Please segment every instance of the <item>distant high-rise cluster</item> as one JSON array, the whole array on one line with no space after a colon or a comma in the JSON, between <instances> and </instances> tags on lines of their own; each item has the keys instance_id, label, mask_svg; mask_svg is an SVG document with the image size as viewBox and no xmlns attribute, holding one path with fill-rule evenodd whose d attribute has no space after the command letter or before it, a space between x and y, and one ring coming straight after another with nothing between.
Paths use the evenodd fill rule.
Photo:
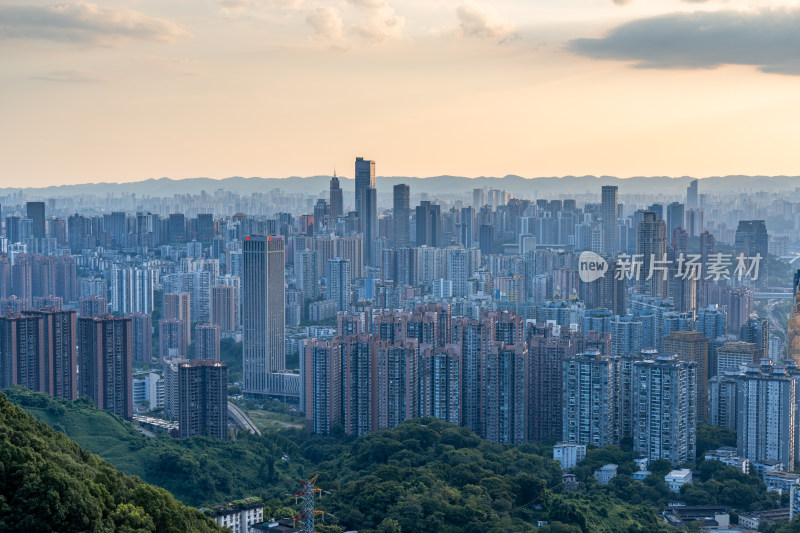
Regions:
<instances>
[{"instance_id":1,"label":"distant high-rise cluster","mask_svg":"<svg viewBox=\"0 0 800 533\"><path fill-rule=\"evenodd\" d=\"M797 302L787 328L777 301L794 297L800 275L791 281L776 257L800 252L800 193L707 193L701 180L671 180L663 189L634 190L623 180L604 179L597 189L554 192L544 180L535 191L512 180L481 180L467 190L453 190L446 176L431 181L376 177L376 161L357 157L351 177L309 178L303 192L275 189L242 194L221 190L169 195L37 198L22 190L0 197L4 224L0 245L0 385L19 385L61 398L89 397L99 406L127 419L162 409L174 435L228 437L228 424L250 427L227 401L229 393L259 399L278 398L298 405L312 433L362 435L416 417L433 417L464 426L490 440L505 443L561 441L576 446L631 443L637 456L680 464L694 460L699 421L738 431L738 454L764 469L792 467L800 448L794 389L800 358L800 313Z\"/></svg>"}]
</instances>

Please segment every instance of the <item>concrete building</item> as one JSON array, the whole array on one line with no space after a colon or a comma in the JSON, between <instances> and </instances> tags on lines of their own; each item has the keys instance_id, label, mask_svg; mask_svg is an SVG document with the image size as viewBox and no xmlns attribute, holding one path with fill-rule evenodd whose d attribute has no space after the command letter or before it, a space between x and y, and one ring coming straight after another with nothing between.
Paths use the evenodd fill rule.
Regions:
<instances>
[{"instance_id":1,"label":"concrete building","mask_svg":"<svg viewBox=\"0 0 800 533\"><path fill-rule=\"evenodd\" d=\"M588 445L602 446L619 443L620 434L619 421L620 384L618 380L620 368L620 359L612 356L602 356L595 351L566 357L563 363L563 408L562 439L567 442Z\"/></svg>"},{"instance_id":2,"label":"concrete building","mask_svg":"<svg viewBox=\"0 0 800 533\"><path fill-rule=\"evenodd\" d=\"M574 467L584 459L586 455L586 445L572 443L558 442L553 449L553 459L559 462L563 470L568 470Z\"/></svg>"},{"instance_id":3,"label":"concrete building","mask_svg":"<svg viewBox=\"0 0 800 533\"><path fill-rule=\"evenodd\" d=\"M78 319L78 353L80 370L79 395L91 398L98 407L130 421L132 414L132 326L130 318L120 318L106 315L102 317L82 317Z\"/></svg>"},{"instance_id":4,"label":"concrete building","mask_svg":"<svg viewBox=\"0 0 800 533\"><path fill-rule=\"evenodd\" d=\"M227 390L228 382L226 365L218 361L208 360L194 360L178 364L178 423L181 438L202 435L213 437L222 440L227 440Z\"/></svg>"},{"instance_id":5,"label":"concrete building","mask_svg":"<svg viewBox=\"0 0 800 533\"><path fill-rule=\"evenodd\" d=\"M617 475L618 465L614 464L607 464L602 467L594 472L594 475L600 485L606 485Z\"/></svg>"},{"instance_id":6,"label":"concrete building","mask_svg":"<svg viewBox=\"0 0 800 533\"><path fill-rule=\"evenodd\" d=\"M689 469L680 469L671 471L665 476L664 480L669 489L676 493L680 493L681 486L692 482L692 471Z\"/></svg>"},{"instance_id":7,"label":"concrete building","mask_svg":"<svg viewBox=\"0 0 800 533\"><path fill-rule=\"evenodd\" d=\"M195 346L194 359L220 361L220 326L213 324L197 324L195 327Z\"/></svg>"}]
</instances>

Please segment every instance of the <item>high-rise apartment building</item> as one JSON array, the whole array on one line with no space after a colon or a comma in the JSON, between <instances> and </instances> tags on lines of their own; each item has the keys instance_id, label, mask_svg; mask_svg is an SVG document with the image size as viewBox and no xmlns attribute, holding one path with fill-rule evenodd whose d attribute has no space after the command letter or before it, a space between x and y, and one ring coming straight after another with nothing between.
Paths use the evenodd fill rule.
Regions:
<instances>
[{"instance_id":1,"label":"high-rise apartment building","mask_svg":"<svg viewBox=\"0 0 800 533\"><path fill-rule=\"evenodd\" d=\"M795 457L796 399L796 383L794 378L788 375L783 368L772 366L766 359L760 366L756 363L749 364L746 372L737 377L736 392L737 403L736 408L737 451L739 456L746 458L753 462L775 461L781 463L787 471L793 470Z\"/></svg>"},{"instance_id":2,"label":"high-rise apartment building","mask_svg":"<svg viewBox=\"0 0 800 533\"><path fill-rule=\"evenodd\" d=\"M220 326L213 324L207 323L205 324L196 324L195 329L194 343L195 345L194 359L201 360L208 360L219 361L221 356L220 351Z\"/></svg>"},{"instance_id":3,"label":"high-rise apartment building","mask_svg":"<svg viewBox=\"0 0 800 533\"><path fill-rule=\"evenodd\" d=\"M641 257L641 267L638 277L637 289L640 293L656 297L666 298L667 279L666 248L666 230L665 223L657 218L654 212L646 211L637 229L637 240L636 253Z\"/></svg>"},{"instance_id":4,"label":"high-rise apartment building","mask_svg":"<svg viewBox=\"0 0 800 533\"><path fill-rule=\"evenodd\" d=\"M227 333L235 331L237 327L236 287L229 285L216 285L211 287L211 322L219 326L222 333Z\"/></svg>"},{"instance_id":5,"label":"high-rise apartment building","mask_svg":"<svg viewBox=\"0 0 800 533\"><path fill-rule=\"evenodd\" d=\"M619 380L621 359L614 356L603 356L596 352L586 352L581 354L571 355L563 360L563 385L562 400L563 404L562 439L566 442L587 445L603 446L620 442L620 401L621 389Z\"/></svg>"},{"instance_id":6,"label":"high-rise apartment building","mask_svg":"<svg viewBox=\"0 0 800 533\"><path fill-rule=\"evenodd\" d=\"M415 208L416 234L415 242L417 246L441 247L443 245L442 236L441 206L437 204L433 204L429 201L423 201Z\"/></svg>"},{"instance_id":7,"label":"high-rise apartment building","mask_svg":"<svg viewBox=\"0 0 800 533\"><path fill-rule=\"evenodd\" d=\"M674 331L664 338L663 349L665 354L677 356L679 361L696 363L697 386L696 398L697 420L705 420L707 413L707 383L709 374L708 367L709 360L708 341L701 333L693 331Z\"/></svg>"},{"instance_id":8,"label":"high-rise apartment building","mask_svg":"<svg viewBox=\"0 0 800 533\"><path fill-rule=\"evenodd\" d=\"M188 357L188 347L190 343L186 337L185 321L174 319L159 320L159 359L172 358L183 358Z\"/></svg>"},{"instance_id":9,"label":"high-rise apartment building","mask_svg":"<svg viewBox=\"0 0 800 533\"><path fill-rule=\"evenodd\" d=\"M79 395L91 398L98 407L126 419L132 419L132 324L130 318L118 318L107 315L102 317L82 317L78 319L78 353L80 370Z\"/></svg>"},{"instance_id":10,"label":"high-rise apartment building","mask_svg":"<svg viewBox=\"0 0 800 533\"><path fill-rule=\"evenodd\" d=\"M306 427L307 431L317 434L330 435L334 427L342 423L342 355L341 346L337 339L330 341L323 341L311 340L306 345L304 357L304 383L300 385L305 388L304 398L305 402Z\"/></svg>"},{"instance_id":11,"label":"high-rise apartment building","mask_svg":"<svg viewBox=\"0 0 800 533\"><path fill-rule=\"evenodd\" d=\"M631 380L633 445L634 451L651 460L666 459L674 465L695 460L696 438L696 363L680 361L675 357L659 356L653 351L643 352L647 358L633 363Z\"/></svg>"},{"instance_id":12,"label":"high-rise apartment building","mask_svg":"<svg viewBox=\"0 0 800 533\"><path fill-rule=\"evenodd\" d=\"M351 264L349 260L338 257L327 261L327 299L336 302L337 311L345 311L349 310L351 299Z\"/></svg>"},{"instance_id":13,"label":"high-rise apartment building","mask_svg":"<svg viewBox=\"0 0 800 533\"><path fill-rule=\"evenodd\" d=\"M576 346L570 336L552 335L529 335L527 341L530 358L528 387L529 399L529 440L546 441L562 438L563 402L563 363L566 358L575 354Z\"/></svg>"},{"instance_id":14,"label":"high-rise apartment building","mask_svg":"<svg viewBox=\"0 0 800 533\"><path fill-rule=\"evenodd\" d=\"M482 430L480 434L483 438L496 442L511 444L526 442L528 430L527 425L527 373L528 358L527 347L523 344L507 345L493 341L483 355L481 381L481 401L482 411L481 416Z\"/></svg>"},{"instance_id":15,"label":"high-rise apartment building","mask_svg":"<svg viewBox=\"0 0 800 533\"><path fill-rule=\"evenodd\" d=\"M84 298L79 299L79 315L89 317L104 315L108 313L108 303L106 298L95 296L91 296Z\"/></svg>"},{"instance_id":16,"label":"high-rise apartment building","mask_svg":"<svg viewBox=\"0 0 800 533\"><path fill-rule=\"evenodd\" d=\"M461 383L461 359L460 346L455 344L448 344L444 346L434 346L430 344L425 344L420 346L419 361L419 416L431 416L457 425L461 423L462 392Z\"/></svg>"},{"instance_id":17,"label":"high-rise apartment building","mask_svg":"<svg viewBox=\"0 0 800 533\"><path fill-rule=\"evenodd\" d=\"M672 202L666 206L666 235L671 238L676 229L685 227L684 218L684 204L677 202Z\"/></svg>"},{"instance_id":18,"label":"high-rise apartment building","mask_svg":"<svg viewBox=\"0 0 800 533\"><path fill-rule=\"evenodd\" d=\"M249 392L265 394L278 387L279 382L272 374L285 368L285 323L284 242L282 237L262 235L251 235L243 241L242 315L243 319L243 371L244 389Z\"/></svg>"},{"instance_id":19,"label":"high-rise apartment building","mask_svg":"<svg viewBox=\"0 0 800 533\"><path fill-rule=\"evenodd\" d=\"M187 345L191 343L191 336L192 318L191 310L192 306L191 295L188 293L165 293L163 296L163 319L168 320L178 320L184 323L184 338Z\"/></svg>"},{"instance_id":20,"label":"high-rise apartment building","mask_svg":"<svg viewBox=\"0 0 800 533\"><path fill-rule=\"evenodd\" d=\"M76 322L75 311L65 310L46 309L38 311L28 311L0 316L0 388L18 385L34 391L44 392L52 396L73 400L77 398L77 383Z\"/></svg>"},{"instance_id":21,"label":"high-rise apartment building","mask_svg":"<svg viewBox=\"0 0 800 533\"><path fill-rule=\"evenodd\" d=\"M152 363L153 335L152 316L148 314L138 313L134 313L127 316L131 319L132 325L132 341L133 361L139 363Z\"/></svg>"},{"instance_id":22,"label":"high-rise apartment building","mask_svg":"<svg viewBox=\"0 0 800 533\"><path fill-rule=\"evenodd\" d=\"M180 437L185 438L199 435L212 437L222 440L226 440L228 435L227 424L227 388L228 384L227 367L224 363L214 360L194 360L178 364L178 420Z\"/></svg>"}]
</instances>

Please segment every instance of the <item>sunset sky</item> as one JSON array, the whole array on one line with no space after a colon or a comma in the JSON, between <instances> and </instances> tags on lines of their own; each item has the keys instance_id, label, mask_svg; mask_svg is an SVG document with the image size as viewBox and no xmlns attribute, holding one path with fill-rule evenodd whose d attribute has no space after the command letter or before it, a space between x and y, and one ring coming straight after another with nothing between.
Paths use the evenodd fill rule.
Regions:
<instances>
[{"instance_id":1,"label":"sunset sky","mask_svg":"<svg viewBox=\"0 0 800 533\"><path fill-rule=\"evenodd\" d=\"M352 176L355 155L377 160L377 175L406 176L462 175L467 176L657 175L800 174L800 1L581 0L184 0L76 1L0 0L0 187L168 178L248 176L278 177L332 173Z\"/></svg>"}]
</instances>

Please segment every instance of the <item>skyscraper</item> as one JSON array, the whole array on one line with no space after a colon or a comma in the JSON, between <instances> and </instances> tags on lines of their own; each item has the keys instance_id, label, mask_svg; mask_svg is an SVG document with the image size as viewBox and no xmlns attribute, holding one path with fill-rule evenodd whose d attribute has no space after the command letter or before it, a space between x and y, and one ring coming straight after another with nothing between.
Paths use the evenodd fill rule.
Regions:
<instances>
[{"instance_id":1,"label":"skyscraper","mask_svg":"<svg viewBox=\"0 0 800 533\"><path fill-rule=\"evenodd\" d=\"M41 239L45 237L45 202L27 202L26 207L26 214L27 218L32 220L32 237Z\"/></svg>"},{"instance_id":2,"label":"skyscraper","mask_svg":"<svg viewBox=\"0 0 800 533\"><path fill-rule=\"evenodd\" d=\"M618 209L618 186L603 186L601 196L601 212L603 228L603 252L613 258L619 250L619 242L618 219L617 213Z\"/></svg>"},{"instance_id":3,"label":"skyscraper","mask_svg":"<svg viewBox=\"0 0 800 533\"><path fill-rule=\"evenodd\" d=\"M165 293L163 296L163 320L178 320L183 322L184 326L184 330L183 337L187 345L191 343L191 327L192 321L191 317L192 305L190 293ZM186 355L185 350L181 356Z\"/></svg>"},{"instance_id":4,"label":"skyscraper","mask_svg":"<svg viewBox=\"0 0 800 533\"><path fill-rule=\"evenodd\" d=\"M665 223L657 219L656 213L647 210L637 229L637 252L641 257L641 269L638 276L637 290L641 293L656 297L666 297L667 272L658 268L668 269L668 266L664 262L666 258L666 230Z\"/></svg>"},{"instance_id":5,"label":"skyscraper","mask_svg":"<svg viewBox=\"0 0 800 533\"><path fill-rule=\"evenodd\" d=\"M667 226L666 231L666 235L671 236L675 230L675 229L684 227L684 205L678 202L672 202L666 206L666 222Z\"/></svg>"},{"instance_id":6,"label":"skyscraper","mask_svg":"<svg viewBox=\"0 0 800 533\"><path fill-rule=\"evenodd\" d=\"M563 404L562 439L566 442L588 445L602 446L619 443L620 436L619 417L620 385L618 381L620 362L620 358L612 356L602 356L597 352L587 352L582 354L572 355L563 360Z\"/></svg>"},{"instance_id":7,"label":"skyscraper","mask_svg":"<svg viewBox=\"0 0 800 533\"><path fill-rule=\"evenodd\" d=\"M152 341L153 337L152 318L150 314L136 313L129 315L132 322L132 341L133 361L140 363L152 363Z\"/></svg>"},{"instance_id":8,"label":"skyscraper","mask_svg":"<svg viewBox=\"0 0 800 533\"><path fill-rule=\"evenodd\" d=\"M694 179L687 188L687 201L686 206L690 209L695 209L699 207L698 186L699 180Z\"/></svg>"},{"instance_id":9,"label":"skyscraper","mask_svg":"<svg viewBox=\"0 0 800 533\"><path fill-rule=\"evenodd\" d=\"M528 355L527 348L524 344L508 345L492 342L483 356L481 381L482 409L482 437L495 442L514 444L526 442L528 430L527 389L527 375Z\"/></svg>"},{"instance_id":10,"label":"skyscraper","mask_svg":"<svg viewBox=\"0 0 800 533\"><path fill-rule=\"evenodd\" d=\"M363 234L364 246L364 258L369 265L374 265L379 263L379 257L375 257L375 242L378 237L377 196L377 191L373 186L362 191L362 201L363 207L360 213Z\"/></svg>"},{"instance_id":11,"label":"skyscraper","mask_svg":"<svg viewBox=\"0 0 800 533\"><path fill-rule=\"evenodd\" d=\"M277 386L277 381L273 377L273 373L285 369L285 323L284 242L282 237L259 235L247 236L243 243L243 273L242 296L243 340L243 371L244 389L249 392L267 394Z\"/></svg>"},{"instance_id":12,"label":"skyscraper","mask_svg":"<svg viewBox=\"0 0 800 533\"><path fill-rule=\"evenodd\" d=\"M327 261L327 300L336 301L337 311L348 311L350 306L351 298L351 268L350 261L338 257Z\"/></svg>"},{"instance_id":13,"label":"skyscraper","mask_svg":"<svg viewBox=\"0 0 800 533\"><path fill-rule=\"evenodd\" d=\"M195 352L194 359L201 360L207 360L220 361L220 326L213 324L207 323L205 324L197 324L195 327Z\"/></svg>"},{"instance_id":14,"label":"skyscraper","mask_svg":"<svg viewBox=\"0 0 800 533\"><path fill-rule=\"evenodd\" d=\"M132 419L132 324L130 318L118 318L106 315L102 317L81 317L78 321L78 352L80 368L79 395L91 398L98 407L126 419Z\"/></svg>"},{"instance_id":15,"label":"skyscraper","mask_svg":"<svg viewBox=\"0 0 800 533\"><path fill-rule=\"evenodd\" d=\"M663 350L665 354L676 355L679 360L685 362L693 362L697 364L697 391L696 396L697 420L705 420L707 413L707 382L709 375L708 365L709 361L708 340L700 332L692 331L674 331L663 339Z\"/></svg>"},{"instance_id":16,"label":"skyscraper","mask_svg":"<svg viewBox=\"0 0 800 533\"><path fill-rule=\"evenodd\" d=\"M343 214L343 194L338 177L334 174L330 182L329 195L329 215L334 222Z\"/></svg>"},{"instance_id":17,"label":"skyscraper","mask_svg":"<svg viewBox=\"0 0 800 533\"><path fill-rule=\"evenodd\" d=\"M306 427L307 431L317 434L330 435L334 427L342 422L342 356L341 347L336 337L331 341L319 341L312 339L306 345L303 359L304 371L304 383L300 384L305 388L305 401Z\"/></svg>"},{"instance_id":18,"label":"skyscraper","mask_svg":"<svg viewBox=\"0 0 800 533\"><path fill-rule=\"evenodd\" d=\"M644 352L648 359L633 362L631 379L632 407L633 446L634 451L651 460L666 459L674 465L695 460L696 438L696 364L679 361L675 357L659 356L653 351Z\"/></svg>"},{"instance_id":19,"label":"skyscraper","mask_svg":"<svg viewBox=\"0 0 800 533\"><path fill-rule=\"evenodd\" d=\"M409 219L410 213L410 189L408 185L398 184L393 187L393 232L392 247L397 248L408 246L410 241L410 223Z\"/></svg>"},{"instance_id":20,"label":"skyscraper","mask_svg":"<svg viewBox=\"0 0 800 533\"><path fill-rule=\"evenodd\" d=\"M737 441L738 455L754 462L775 461L782 463L788 472L793 469L795 457L796 393L796 381L781 368L772 366L765 359L760 366L756 363L750 364L745 373L737 377L736 393L737 397Z\"/></svg>"},{"instance_id":21,"label":"skyscraper","mask_svg":"<svg viewBox=\"0 0 800 533\"><path fill-rule=\"evenodd\" d=\"M562 380L563 374L563 363L566 357L575 354L575 346L569 337L534 335L530 335L527 340L530 357L529 371L530 375L528 391L529 395L529 440L545 441L555 439L561 439L562 435L563 403Z\"/></svg>"},{"instance_id":22,"label":"skyscraper","mask_svg":"<svg viewBox=\"0 0 800 533\"><path fill-rule=\"evenodd\" d=\"M75 311L46 309L39 311L28 311L0 316L0 387L4 388L13 385L19 385L34 391L44 392L51 396L73 400L77 398L77 383L76 322Z\"/></svg>"},{"instance_id":23,"label":"skyscraper","mask_svg":"<svg viewBox=\"0 0 800 533\"><path fill-rule=\"evenodd\" d=\"M742 254L747 258L762 257L758 266L758 278L755 283L760 287L766 287L768 273L767 266L767 260L769 240L766 225L764 220L740 220L735 235L735 245L734 243L735 256Z\"/></svg>"},{"instance_id":24,"label":"skyscraper","mask_svg":"<svg viewBox=\"0 0 800 533\"><path fill-rule=\"evenodd\" d=\"M375 162L370 160L366 160L361 157L357 157L355 163L355 207L357 212L363 217L363 207L362 203L364 198L364 193L367 189L376 187L375 178Z\"/></svg>"},{"instance_id":25,"label":"skyscraper","mask_svg":"<svg viewBox=\"0 0 800 533\"><path fill-rule=\"evenodd\" d=\"M199 435L208 436L223 440L227 440L227 366L219 361L209 360L195 360L178 364L178 418L180 437L184 438Z\"/></svg>"},{"instance_id":26,"label":"skyscraper","mask_svg":"<svg viewBox=\"0 0 800 533\"><path fill-rule=\"evenodd\" d=\"M236 288L230 285L216 285L211 287L211 319L212 323L220 326L221 332L228 333L236 330L237 323Z\"/></svg>"}]
</instances>

